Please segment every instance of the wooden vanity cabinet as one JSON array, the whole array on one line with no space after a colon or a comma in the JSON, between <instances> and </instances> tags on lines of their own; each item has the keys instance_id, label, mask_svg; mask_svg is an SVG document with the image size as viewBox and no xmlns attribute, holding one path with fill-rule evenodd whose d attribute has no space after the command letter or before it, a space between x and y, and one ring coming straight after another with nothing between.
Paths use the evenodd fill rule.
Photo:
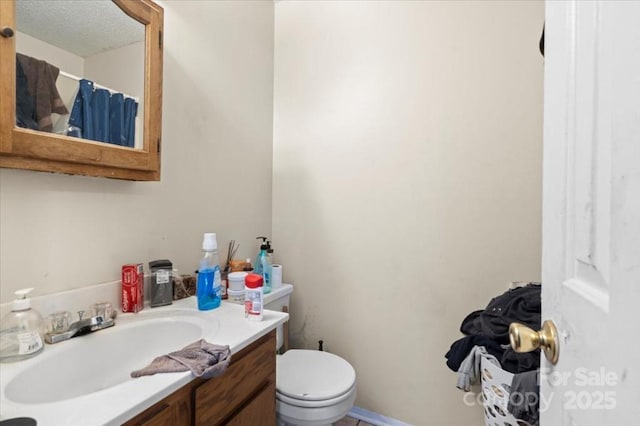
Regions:
<instances>
[{"instance_id":1,"label":"wooden vanity cabinet","mask_svg":"<svg viewBox=\"0 0 640 426\"><path fill-rule=\"evenodd\" d=\"M231 357L231 363L223 375L209 380L197 379L165 398L127 422L125 426L143 426L229 425L274 426L276 421L275 402L276 367L275 363L276 334L274 330Z\"/></svg>"}]
</instances>

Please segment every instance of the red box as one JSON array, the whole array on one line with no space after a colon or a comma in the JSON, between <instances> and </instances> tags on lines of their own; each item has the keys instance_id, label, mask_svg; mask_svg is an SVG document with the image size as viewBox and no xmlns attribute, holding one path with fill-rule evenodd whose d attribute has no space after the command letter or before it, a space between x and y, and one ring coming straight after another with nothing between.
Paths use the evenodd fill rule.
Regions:
<instances>
[{"instance_id":1,"label":"red box","mask_svg":"<svg viewBox=\"0 0 640 426\"><path fill-rule=\"evenodd\" d=\"M122 270L122 312L134 312L136 313L142 310L144 306L144 276L143 263L131 264L123 265Z\"/></svg>"}]
</instances>

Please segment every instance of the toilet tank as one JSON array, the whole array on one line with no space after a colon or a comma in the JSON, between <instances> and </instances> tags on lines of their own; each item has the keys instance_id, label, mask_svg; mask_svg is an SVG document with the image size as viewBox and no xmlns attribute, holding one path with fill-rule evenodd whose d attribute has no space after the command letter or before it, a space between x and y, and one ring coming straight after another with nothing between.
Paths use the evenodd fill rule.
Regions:
<instances>
[{"instance_id":1,"label":"toilet tank","mask_svg":"<svg viewBox=\"0 0 640 426\"><path fill-rule=\"evenodd\" d=\"M289 284L283 284L278 288L274 289L268 294L264 295L264 309L281 312L286 309L287 313L288 312L291 294L293 290L293 286ZM277 327L277 351L283 346L283 324Z\"/></svg>"}]
</instances>

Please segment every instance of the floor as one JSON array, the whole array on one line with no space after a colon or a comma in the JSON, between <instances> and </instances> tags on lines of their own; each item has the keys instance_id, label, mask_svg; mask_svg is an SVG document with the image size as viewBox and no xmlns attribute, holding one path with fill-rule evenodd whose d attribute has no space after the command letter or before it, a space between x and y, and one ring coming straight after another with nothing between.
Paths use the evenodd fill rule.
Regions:
<instances>
[{"instance_id":1,"label":"floor","mask_svg":"<svg viewBox=\"0 0 640 426\"><path fill-rule=\"evenodd\" d=\"M353 418L347 416L334 423L333 422L333 426L374 426L364 421Z\"/></svg>"}]
</instances>

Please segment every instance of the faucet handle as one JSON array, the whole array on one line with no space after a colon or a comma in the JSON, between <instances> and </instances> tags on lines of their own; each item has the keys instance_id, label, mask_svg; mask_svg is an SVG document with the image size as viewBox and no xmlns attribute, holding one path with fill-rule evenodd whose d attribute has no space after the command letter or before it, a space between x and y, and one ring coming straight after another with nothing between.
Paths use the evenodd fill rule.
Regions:
<instances>
[{"instance_id":1,"label":"faucet handle","mask_svg":"<svg viewBox=\"0 0 640 426\"><path fill-rule=\"evenodd\" d=\"M90 307L91 317L97 317L99 316L103 318L103 320L114 319L114 310L110 302L101 302L99 303L95 303Z\"/></svg>"},{"instance_id":2,"label":"faucet handle","mask_svg":"<svg viewBox=\"0 0 640 426\"><path fill-rule=\"evenodd\" d=\"M71 321L71 313L67 311L57 311L47 316L45 320L45 328L47 333L51 333L53 334L66 332L69 328Z\"/></svg>"},{"instance_id":3,"label":"faucet handle","mask_svg":"<svg viewBox=\"0 0 640 426\"><path fill-rule=\"evenodd\" d=\"M84 310L79 310L81 311L77 311L79 319L79 321L82 321L83 316L85 312Z\"/></svg>"}]
</instances>

